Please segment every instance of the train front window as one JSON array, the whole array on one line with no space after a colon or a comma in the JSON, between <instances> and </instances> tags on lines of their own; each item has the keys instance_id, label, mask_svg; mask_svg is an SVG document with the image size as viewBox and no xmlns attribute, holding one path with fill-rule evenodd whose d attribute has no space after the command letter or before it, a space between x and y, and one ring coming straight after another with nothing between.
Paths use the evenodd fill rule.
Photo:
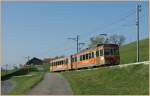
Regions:
<instances>
[{"instance_id":1,"label":"train front window","mask_svg":"<svg viewBox=\"0 0 150 96\"><path fill-rule=\"evenodd\" d=\"M104 49L104 55L112 55L111 49Z\"/></svg>"},{"instance_id":2,"label":"train front window","mask_svg":"<svg viewBox=\"0 0 150 96\"><path fill-rule=\"evenodd\" d=\"M104 49L104 55L119 55L119 50L117 49Z\"/></svg>"}]
</instances>

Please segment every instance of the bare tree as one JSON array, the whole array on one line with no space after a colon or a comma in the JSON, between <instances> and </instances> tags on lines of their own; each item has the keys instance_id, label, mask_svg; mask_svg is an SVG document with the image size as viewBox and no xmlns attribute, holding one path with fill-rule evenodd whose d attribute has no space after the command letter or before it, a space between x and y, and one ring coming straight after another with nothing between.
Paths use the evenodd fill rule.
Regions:
<instances>
[{"instance_id":1,"label":"bare tree","mask_svg":"<svg viewBox=\"0 0 150 96\"><path fill-rule=\"evenodd\" d=\"M91 48L92 47L96 47L98 43L99 44L107 44L111 43L114 44L118 44L120 46L124 43L126 39L125 36L121 35L113 34L115 35L112 35L107 38L106 38L102 36L98 35L95 37L90 38L90 42L89 47Z\"/></svg>"},{"instance_id":2,"label":"bare tree","mask_svg":"<svg viewBox=\"0 0 150 96\"><path fill-rule=\"evenodd\" d=\"M101 36L98 35L98 36L90 38L90 42L89 47L96 47L98 45L96 44L101 44L105 43L105 38Z\"/></svg>"},{"instance_id":3,"label":"bare tree","mask_svg":"<svg viewBox=\"0 0 150 96\"><path fill-rule=\"evenodd\" d=\"M126 39L125 36L121 35L119 35L113 34L115 35L112 35L109 37L109 41L114 44L118 44L120 46L124 43Z\"/></svg>"}]
</instances>

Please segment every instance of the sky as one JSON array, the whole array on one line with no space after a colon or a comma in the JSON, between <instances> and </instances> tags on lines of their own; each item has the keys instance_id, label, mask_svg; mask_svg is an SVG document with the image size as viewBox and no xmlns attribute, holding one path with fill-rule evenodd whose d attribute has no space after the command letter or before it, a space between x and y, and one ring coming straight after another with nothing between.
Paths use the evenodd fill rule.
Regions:
<instances>
[{"instance_id":1,"label":"sky","mask_svg":"<svg viewBox=\"0 0 150 96\"><path fill-rule=\"evenodd\" d=\"M89 39L94 36L105 33L109 36L113 34L123 35L127 38L125 44L136 40L136 6L138 2L133 2L126 2L2 2L2 32L3 30L2 36L3 36L2 40L3 46L2 45L3 51L3 64L9 64L10 66L14 64L23 64L28 60L24 57L30 56L31 58L34 57L41 58L41 59L55 56L66 55L68 56L76 52L76 42L72 40L66 38L73 38L79 35L79 42L83 42L87 44L83 47L87 47L89 43ZM148 38L148 2L140 2L142 11L140 13L140 39Z\"/></svg>"}]
</instances>

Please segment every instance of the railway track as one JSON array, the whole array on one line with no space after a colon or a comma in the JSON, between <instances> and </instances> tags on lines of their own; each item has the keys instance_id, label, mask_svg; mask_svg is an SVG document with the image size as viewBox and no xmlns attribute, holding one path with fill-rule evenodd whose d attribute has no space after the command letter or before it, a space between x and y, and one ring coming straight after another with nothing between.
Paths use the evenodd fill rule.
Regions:
<instances>
[{"instance_id":1,"label":"railway track","mask_svg":"<svg viewBox=\"0 0 150 96\"><path fill-rule=\"evenodd\" d=\"M145 64L147 65L150 64L150 61L144 61L140 62L130 63L126 64L116 65L105 66L107 65L99 66L91 67L87 67L83 68L70 70L56 71L57 72L70 71L79 71L90 70L97 69L101 67L109 68L110 67L119 67L117 68L126 67L132 65Z\"/></svg>"},{"instance_id":2,"label":"railway track","mask_svg":"<svg viewBox=\"0 0 150 96\"><path fill-rule=\"evenodd\" d=\"M145 64L149 64L150 62L150 61L145 61L141 62L131 63L126 64L118 65L115 65L119 67L124 67L132 65Z\"/></svg>"}]
</instances>

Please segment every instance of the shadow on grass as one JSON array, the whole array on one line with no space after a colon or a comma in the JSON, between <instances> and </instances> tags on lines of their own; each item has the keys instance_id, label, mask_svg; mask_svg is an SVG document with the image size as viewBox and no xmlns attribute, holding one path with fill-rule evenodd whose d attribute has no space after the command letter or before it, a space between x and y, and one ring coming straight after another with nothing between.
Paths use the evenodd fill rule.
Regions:
<instances>
[{"instance_id":1,"label":"shadow on grass","mask_svg":"<svg viewBox=\"0 0 150 96\"><path fill-rule=\"evenodd\" d=\"M16 71L3 76L1 76L1 79L2 81L7 80L14 76L26 75L27 74L32 71L32 72L36 72L39 71L35 68L31 68L27 69L19 69Z\"/></svg>"}]
</instances>

